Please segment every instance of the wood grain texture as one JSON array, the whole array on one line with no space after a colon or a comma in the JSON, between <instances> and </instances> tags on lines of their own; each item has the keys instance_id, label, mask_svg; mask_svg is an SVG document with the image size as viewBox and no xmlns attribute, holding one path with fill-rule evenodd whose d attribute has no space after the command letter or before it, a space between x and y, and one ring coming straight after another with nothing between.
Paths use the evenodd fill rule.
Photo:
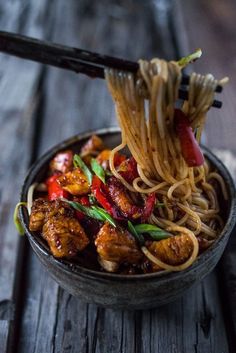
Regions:
<instances>
[{"instance_id":1,"label":"wood grain texture","mask_svg":"<svg viewBox=\"0 0 236 353\"><path fill-rule=\"evenodd\" d=\"M113 106L104 82L90 79L57 69L47 69L39 90L43 96L35 118L35 98L41 72L39 65L0 55L0 129L1 133L0 148L4 153L0 162L0 201L1 213L0 230L4 237L0 237L0 352L37 353L87 353L111 353L131 352L142 353L228 353L232 349L228 346L225 321L229 318L223 316L221 290L216 271L201 283L188 291L185 296L174 303L152 310L134 312L107 310L86 304L68 294L52 280L31 251L25 252L24 271L21 284L17 286L15 267L19 242L11 222L11 214L27 165L32 158L40 155L53 145L78 132L116 124ZM216 11L216 2L180 1L174 9L171 22L167 8L172 3L158 0L154 2L102 0L98 2L57 0L48 2L44 0L0 2L0 7L4 15L0 19L2 29L15 31L112 55L124 56L131 60L158 55L170 59L178 54L184 54L190 45L195 49L201 38L201 46L208 49L215 75L224 75L222 60L215 58L221 49L212 44L213 37L212 28L216 22L224 39L230 35L230 49L233 56L234 47L231 40L233 21L231 11L234 7L233 0L221 3L222 19ZM225 124L221 116L218 128L214 122L208 129L207 138L210 145L220 148L227 145L218 134L219 128L224 139L229 136L228 142L233 150L235 142L232 138L233 107L231 102L227 111L231 118L231 125ZM22 295L18 336L19 340L13 342L11 333L15 315L14 297ZM206 73L209 69L207 61L195 68ZM223 277L234 281L235 272L224 272ZM31 156L28 152L33 145L38 147ZM232 269L233 258L228 257L228 266ZM233 72L233 65L228 58L228 69ZM191 25L200 21L201 28ZM227 299L234 303L233 293ZM15 136L10 140L5 138L9 136ZM205 12L210 20L204 17ZM230 21L225 25L226 18ZM19 290L14 293L14 287Z\"/></svg>"},{"instance_id":2,"label":"wood grain texture","mask_svg":"<svg viewBox=\"0 0 236 353\"><path fill-rule=\"evenodd\" d=\"M227 0L223 2L214 1L198 1L190 0L188 2L181 0L178 9L182 13L183 25L181 33L188 33L188 40L185 47L193 49L200 46L204 54L203 58L195 63L195 69L201 72L211 71L217 77L229 76L230 82L221 96L223 102L223 108L219 111L211 110L209 114L206 133L206 142L209 147L216 147L215 152L219 157L227 166L231 172L234 179L236 179L235 159L236 147L236 141L235 137L236 125L235 115L236 105L234 94L236 87L235 64L236 49L235 42L236 38L235 25L235 17L236 5L235 1ZM230 351L234 353L236 345L236 242L236 229L234 231L219 266L220 270L220 289L228 334ZM226 148L231 151L219 152L218 148ZM199 26L193 26L192 23L199 23ZM209 62L211 66L209 70Z\"/></svg>"},{"instance_id":3,"label":"wood grain texture","mask_svg":"<svg viewBox=\"0 0 236 353\"><path fill-rule=\"evenodd\" d=\"M104 351L118 352L121 346L129 351L134 351L135 344L135 320L130 320L134 314L126 313L118 313L97 308L80 302L63 291L56 284L39 265L34 256L30 251L29 256L27 276L27 283L21 329L20 333L19 352L27 352L32 350L39 352L46 348L50 352L72 351L91 352ZM55 24L51 40L67 44L86 48L114 55L124 55L128 58L135 59L141 56L148 56L157 55L158 51L160 56L167 55L159 45L154 46L152 38L147 42L146 38L147 32L151 25L150 9L140 5L136 7L133 2L116 4L103 1L93 6L88 6L86 1L74 2L70 4L59 0L54 8ZM106 88L105 82L100 80L91 80L85 77L55 69L50 69L47 73L44 89L45 95L45 106L40 137L39 154L63 139L79 132L112 125L116 124L113 105ZM139 37L142 45L131 46L129 42L129 33ZM71 322L71 329L66 331L63 326L69 326ZM147 14L147 23L143 19L143 13ZM132 20L127 21L130 15ZM156 34L158 29L154 26ZM105 37L110 33L109 38Z\"/></svg>"},{"instance_id":4,"label":"wood grain texture","mask_svg":"<svg viewBox=\"0 0 236 353\"><path fill-rule=\"evenodd\" d=\"M201 352L228 353L228 346L220 299L218 292L218 282L215 273L190 291L180 300L167 306L153 310L132 312L107 310L85 304L73 297L57 286L40 265L34 255L30 251L26 271L27 280L18 351L23 352L108 352L114 353L123 352L148 352L152 353ZM169 57L176 56L166 12L161 14L161 2L155 2L155 21L151 15L147 7L132 1L119 3L103 1L90 6L84 1L67 3L60 0L54 8L55 22L51 39L65 44L78 46L112 55L121 55L133 60L139 57L150 57L154 55ZM44 83L45 107L39 141L39 155L56 143L78 132L116 124L112 103L103 81L92 80L55 69L49 69ZM165 37L169 39L166 51L159 45Z\"/></svg>"},{"instance_id":5,"label":"wood grain texture","mask_svg":"<svg viewBox=\"0 0 236 353\"><path fill-rule=\"evenodd\" d=\"M129 59L136 60L141 57L149 57L156 55L173 57L174 53L172 45L168 45L164 51L161 39L153 17L150 13L150 7L141 4L137 5L134 1L116 3L112 1L102 1L91 6L86 1L74 2L67 4L63 1L56 6L55 11L56 24L53 40L68 45L81 47L115 56L125 56ZM104 81L96 79L92 80L83 76L51 68L46 83L46 100L45 122L42 133L42 151L65 138L82 131L115 125L116 122L113 105ZM55 126L55 118L61 122L54 140L47 138L48 131ZM153 37L147 39L147 35L151 30L158 42L153 42ZM70 122L65 122L66 118ZM54 104L46 104L52 102Z\"/></svg>"},{"instance_id":6,"label":"wood grain texture","mask_svg":"<svg viewBox=\"0 0 236 353\"><path fill-rule=\"evenodd\" d=\"M14 348L12 342L17 308L16 303L19 294L16 292L17 288L18 277L20 273L19 262L20 259L19 248L23 249L23 244L25 240L19 238L13 225L12 218L14 207L18 200L20 188L31 157L32 141L33 137L34 115L37 103L37 90L41 69L40 65L27 62L21 62L15 58L2 55L0 55L0 129L1 133L0 144L1 151L0 168L0 212L1 216L0 221L0 277L0 350L4 352L8 349L8 353ZM45 28L39 20L38 20L45 10L46 1L18 1L8 2L0 1L0 7L1 15L0 20L1 28L14 31L20 31L40 37L45 35Z\"/></svg>"},{"instance_id":7,"label":"wood grain texture","mask_svg":"<svg viewBox=\"0 0 236 353\"><path fill-rule=\"evenodd\" d=\"M9 320L0 320L0 345L2 352L7 352L7 350L9 346L9 337L10 327L11 325Z\"/></svg>"}]
</instances>

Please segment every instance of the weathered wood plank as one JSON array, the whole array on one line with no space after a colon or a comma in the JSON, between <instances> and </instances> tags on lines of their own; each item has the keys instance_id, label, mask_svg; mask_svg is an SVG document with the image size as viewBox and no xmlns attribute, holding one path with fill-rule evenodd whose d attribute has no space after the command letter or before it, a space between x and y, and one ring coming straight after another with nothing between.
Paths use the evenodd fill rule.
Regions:
<instances>
[{"instance_id":1,"label":"weathered wood plank","mask_svg":"<svg viewBox=\"0 0 236 353\"><path fill-rule=\"evenodd\" d=\"M114 352L122 350L133 351L139 347L135 337L135 324L134 313L119 313L85 305L60 289L40 266L31 252L29 255L27 284L19 346L19 352L26 352L34 346L34 352L40 352L47 347L48 351L75 351ZM66 3L62 1L58 1L54 11L56 21L52 40L63 43L115 55L124 55L132 59L136 59L141 56L154 55L159 51L159 55L170 54L170 45L167 53L153 42L152 38L145 39L151 25L158 33L158 29L150 21L149 9L140 5L136 7L133 2L120 6L110 2L110 6L106 8L106 1L97 3L95 7L88 7L85 1ZM45 84L45 93L46 105L39 150L40 154L54 144L80 131L112 125L116 123L111 99L107 91L104 81L91 79L55 69L49 69ZM129 33L138 37L143 46L128 44ZM143 13L148 13L147 20L144 21ZM126 21L132 12L131 21ZM50 297L50 312L48 308L48 301ZM106 37L109 32L109 38Z\"/></svg>"},{"instance_id":2,"label":"weathered wood plank","mask_svg":"<svg viewBox=\"0 0 236 353\"><path fill-rule=\"evenodd\" d=\"M3 353L7 351L8 343L9 334L10 328L10 323L8 319L6 320L0 320L0 347Z\"/></svg>"},{"instance_id":3,"label":"weathered wood plank","mask_svg":"<svg viewBox=\"0 0 236 353\"><path fill-rule=\"evenodd\" d=\"M191 290L179 301L164 307L142 312L133 312L106 310L84 304L58 287L39 264L34 255L30 251L26 271L27 285L23 310L19 346L19 352L95 352L149 352L153 353L174 352L206 352L227 353L228 349L220 299L218 292L216 275L212 274L201 284ZM146 6L133 1L116 3L101 1L91 6L85 1L67 3L61 0L54 6L55 24L52 40L114 55L122 55L131 59L156 55L172 57L174 53L172 40L167 48L158 48L164 34L171 39L168 25L165 21L161 31L150 15ZM102 81L93 81L51 68L44 83L46 105L40 140L39 154L66 137L88 129L113 125L115 121L111 100ZM161 16L161 2L157 2L159 6L159 16ZM159 31L159 42L155 39Z\"/></svg>"},{"instance_id":4,"label":"weathered wood plank","mask_svg":"<svg viewBox=\"0 0 236 353\"><path fill-rule=\"evenodd\" d=\"M18 296L16 284L18 279L19 272L18 259L18 251L21 244L24 240L19 238L12 223L12 217L14 206L18 200L19 191L27 168L31 157L30 151L32 146L34 115L37 100L36 94L38 82L42 68L37 64L26 62L21 62L15 58L11 58L4 55L0 55L0 129L1 133L0 144L1 151L0 170L0 214L1 214L0 225L0 327L1 336L0 345L1 352L10 351L14 348L11 340L15 323L16 301ZM13 2L7 2L1 1L0 6L1 14L0 23L2 29L13 31L21 30L21 23L24 18L24 29L25 33L42 37L45 33L45 29L39 21L32 21L32 17L28 17L31 10L36 17L41 16L47 5L47 1L23 1L18 0ZM24 13L27 7L29 11Z\"/></svg>"},{"instance_id":5,"label":"weathered wood plank","mask_svg":"<svg viewBox=\"0 0 236 353\"><path fill-rule=\"evenodd\" d=\"M226 75L230 76L230 84L225 88L224 93L219 96L223 102L223 109L217 111L212 109L209 115L206 134L206 141L208 146L213 147L231 149L231 154L229 151L221 152L216 149L215 151L226 164L231 171L235 180L236 178L235 159L236 145L234 132L236 127L235 116L236 102L235 104L234 93L236 87L234 63L232 59L236 54L236 48L234 44L236 39L235 26L235 18L236 2L229 0L219 2L215 0L208 2L191 0L187 2L181 0L178 9L182 14L183 22L182 33L188 33L188 41L186 48L202 47L204 55L202 59L195 63L195 69L201 72L211 71L217 77L222 77ZM234 352L236 344L236 326L235 293L236 283L236 262L235 231L234 231L221 261L220 268L219 286L222 298L222 302L229 341L230 351ZM193 26L192 23L201 24Z\"/></svg>"},{"instance_id":6,"label":"weathered wood plank","mask_svg":"<svg viewBox=\"0 0 236 353\"><path fill-rule=\"evenodd\" d=\"M236 259L236 229L234 229L233 235L232 235L225 252L221 260L220 265L220 284L221 294L223 299L223 303L225 311L226 320L227 320L226 324L229 340L229 344L231 348L232 352L236 344Z\"/></svg>"},{"instance_id":7,"label":"weathered wood plank","mask_svg":"<svg viewBox=\"0 0 236 353\"><path fill-rule=\"evenodd\" d=\"M222 300L225 317L226 326L228 335L229 343L232 353L236 344L236 226L233 231L228 244L218 267L219 269L219 274L220 292L223 300ZM230 171L236 181L236 167L235 154L228 150L224 151L215 150L215 152L219 158L223 161Z\"/></svg>"},{"instance_id":8,"label":"weathered wood plank","mask_svg":"<svg viewBox=\"0 0 236 353\"><path fill-rule=\"evenodd\" d=\"M137 5L132 1L127 3L123 1L118 5L111 1L107 7L107 1L102 1L92 7L82 1L78 4L73 1L70 5L63 2L55 8L55 16L58 20L56 33L54 35L53 40L67 45L76 46L115 56L118 55L135 60L141 57L151 57L157 55L170 57L174 55L173 48L171 44L164 47L148 6ZM54 101L45 112L45 122L42 134L42 152L55 143L78 132L117 124L112 103L103 80L97 79L92 80L82 75L77 75L56 69L50 69L46 84L48 101ZM47 132L55 127L55 120L51 117L57 117L58 121L64 122L57 134L57 139L47 139ZM151 29L154 36L147 39L147 35ZM159 42L155 43L152 37L159 38ZM69 119L70 123L65 124L64 119ZM134 46L135 38L138 38L136 46ZM132 13L131 20L127 20Z\"/></svg>"}]
</instances>

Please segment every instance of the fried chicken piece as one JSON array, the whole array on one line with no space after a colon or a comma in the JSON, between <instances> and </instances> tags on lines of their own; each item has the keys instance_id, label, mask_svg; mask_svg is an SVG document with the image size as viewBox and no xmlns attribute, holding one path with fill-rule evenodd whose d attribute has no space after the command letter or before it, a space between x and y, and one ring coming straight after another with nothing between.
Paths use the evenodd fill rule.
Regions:
<instances>
[{"instance_id":1,"label":"fried chicken piece","mask_svg":"<svg viewBox=\"0 0 236 353\"><path fill-rule=\"evenodd\" d=\"M154 241L149 245L147 247L150 252L159 259L164 262L170 265L176 266L181 264L185 262L189 258L192 253L193 249L193 244L190 238L186 234L177 235L160 241ZM159 268L158 266L153 264L153 271L154 269L158 270Z\"/></svg>"},{"instance_id":2,"label":"fried chicken piece","mask_svg":"<svg viewBox=\"0 0 236 353\"><path fill-rule=\"evenodd\" d=\"M111 152L111 150L107 149L106 149L99 153L99 154L96 158L97 162L106 170L107 169L109 169L109 159Z\"/></svg>"},{"instance_id":3,"label":"fried chicken piece","mask_svg":"<svg viewBox=\"0 0 236 353\"><path fill-rule=\"evenodd\" d=\"M42 229L44 222L47 209L50 203L50 201L42 199L37 199L33 201L33 205L32 205L29 223L29 230L32 231L39 231Z\"/></svg>"},{"instance_id":4,"label":"fried chicken piece","mask_svg":"<svg viewBox=\"0 0 236 353\"><path fill-rule=\"evenodd\" d=\"M73 167L73 152L70 150L67 150L60 152L51 160L50 165L50 171L54 174L58 172L65 173L69 172Z\"/></svg>"},{"instance_id":5,"label":"fried chicken piece","mask_svg":"<svg viewBox=\"0 0 236 353\"><path fill-rule=\"evenodd\" d=\"M47 219L59 213L60 214L66 214L71 216L74 215L74 210L71 209L69 205L65 203L60 200L51 201L43 199L44 198L40 198L33 201L32 209L31 210L29 226L30 231L41 231L44 224Z\"/></svg>"},{"instance_id":6,"label":"fried chicken piece","mask_svg":"<svg viewBox=\"0 0 236 353\"><path fill-rule=\"evenodd\" d=\"M74 169L74 170L62 175L58 177L57 181L62 188L67 191L73 195L80 195L87 194L89 191L89 186L88 181L86 177L80 168L79 168Z\"/></svg>"},{"instance_id":7,"label":"fried chicken piece","mask_svg":"<svg viewBox=\"0 0 236 353\"><path fill-rule=\"evenodd\" d=\"M96 135L93 135L82 147L80 153L81 157L83 157L90 154L94 155L98 153L96 152L102 151L105 147L101 138Z\"/></svg>"},{"instance_id":8,"label":"fried chicken piece","mask_svg":"<svg viewBox=\"0 0 236 353\"><path fill-rule=\"evenodd\" d=\"M56 215L48 218L45 224L44 223L42 234L44 239L47 241L51 251L54 256L59 258L66 257L71 257L75 256L78 251L82 251L89 243L89 240L84 230L77 219L70 216L61 214Z\"/></svg>"},{"instance_id":9,"label":"fried chicken piece","mask_svg":"<svg viewBox=\"0 0 236 353\"><path fill-rule=\"evenodd\" d=\"M120 228L116 228L109 224L110 223L105 223L99 232L95 241L95 245L97 246L97 251L99 255L101 260L105 261L109 261L113 263L117 263L119 265L125 262L133 264L133 263L137 263L141 260L143 256L137 245L135 240L131 234L127 230Z\"/></svg>"},{"instance_id":10,"label":"fried chicken piece","mask_svg":"<svg viewBox=\"0 0 236 353\"><path fill-rule=\"evenodd\" d=\"M56 200L50 201L42 199L36 199L33 203L32 209L31 211L29 229L32 231L42 231L43 238L47 241L51 251L55 257L72 257L79 251L83 250L88 244L89 240L78 220L75 217L75 211L66 203L60 200Z\"/></svg>"},{"instance_id":11,"label":"fried chicken piece","mask_svg":"<svg viewBox=\"0 0 236 353\"><path fill-rule=\"evenodd\" d=\"M112 200L119 208L126 217L131 217L135 219L139 218L142 214L142 208L136 205L135 206L133 202L128 195L128 191L118 179L114 177L110 177L107 182L107 186L109 191L109 194Z\"/></svg>"}]
</instances>

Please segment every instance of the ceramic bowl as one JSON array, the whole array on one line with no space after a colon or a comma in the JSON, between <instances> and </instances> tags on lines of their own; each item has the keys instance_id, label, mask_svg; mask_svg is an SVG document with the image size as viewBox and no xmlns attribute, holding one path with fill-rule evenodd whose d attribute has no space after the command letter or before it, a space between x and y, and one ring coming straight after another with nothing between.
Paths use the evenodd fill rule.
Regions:
<instances>
[{"instance_id":1,"label":"ceramic bowl","mask_svg":"<svg viewBox=\"0 0 236 353\"><path fill-rule=\"evenodd\" d=\"M203 147L203 151L205 155L223 177L227 187L229 198L227 202L224 206L225 220L226 220L225 226L220 235L211 247L199 256L192 266L182 272L142 274L138 275L123 275L100 272L88 269L65 260L56 259L51 254L48 247L42 238L30 232L28 227L29 221L27 212L24 207L20 209L20 216L25 232L34 251L53 279L62 287L74 296L81 298L84 302L94 303L101 306L117 309L142 309L159 306L175 300L194 284L200 281L213 270L220 258L223 252L235 224L236 214L235 190L234 183L227 169L217 157L207 149ZM26 201L28 187L33 183L44 180L48 167L49 162L56 153L65 149L72 149L78 152L79 148L92 134L96 134L100 136L104 139L105 144L111 147L116 146L120 141L120 133L118 128L110 128L77 135L57 145L42 156L31 168L23 184L21 196L21 201Z\"/></svg>"}]
</instances>

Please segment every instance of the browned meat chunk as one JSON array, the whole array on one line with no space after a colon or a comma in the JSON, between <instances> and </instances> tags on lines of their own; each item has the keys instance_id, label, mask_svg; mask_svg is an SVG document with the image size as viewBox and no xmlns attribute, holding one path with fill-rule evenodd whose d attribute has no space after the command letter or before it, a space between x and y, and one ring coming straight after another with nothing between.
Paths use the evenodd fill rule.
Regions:
<instances>
[{"instance_id":1,"label":"browned meat chunk","mask_svg":"<svg viewBox=\"0 0 236 353\"><path fill-rule=\"evenodd\" d=\"M101 166L105 169L108 169L109 167L109 159L111 151L111 150L106 149L99 153L99 154L96 159Z\"/></svg>"},{"instance_id":2,"label":"browned meat chunk","mask_svg":"<svg viewBox=\"0 0 236 353\"><path fill-rule=\"evenodd\" d=\"M125 216L134 218L135 219L140 217L142 213L141 212L141 207L134 205L133 201L131 200L129 196L128 191L119 180L118 180L114 177L110 177L107 183L107 185L109 190L109 194L112 200L119 208Z\"/></svg>"},{"instance_id":3,"label":"browned meat chunk","mask_svg":"<svg viewBox=\"0 0 236 353\"><path fill-rule=\"evenodd\" d=\"M73 195L81 195L85 194L89 192L89 186L88 181L86 177L79 167L77 168L72 171L62 175L57 179L58 182L61 187Z\"/></svg>"},{"instance_id":4,"label":"browned meat chunk","mask_svg":"<svg viewBox=\"0 0 236 353\"><path fill-rule=\"evenodd\" d=\"M31 213L30 217L29 226L30 231L39 231L42 229L44 222L47 210L49 206L50 203L51 202L43 199L38 199L34 201L31 209Z\"/></svg>"},{"instance_id":5,"label":"browned meat chunk","mask_svg":"<svg viewBox=\"0 0 236 353\"><path fill-rule=\"evenodd\" d=\"M55 257L70 257L75 255L79 251L83 250L88 244L89 240L78 220L75 217L75 211L66 203L60 200L49 201L42 199L36 199L33 203L32 209L31 211L29 229L32 231L42 231L43 238L48 242L51 251Z\"/></svg>"},{"instance_id":6,"label":"browned meat chunk","mask_svg":"<svg viewBox=\"0 0 236 353\"><path fill-rule=\"evenodd\" d=\"M73 153L71 150L67 150L57 154L51 161L50 164L50 169L53 173L54 174L57 172L67 173L68 171L72 170L73 166Z\"/></svg>"},{"instance_id":7,"label":"browned meat chunk","mask_svg":"<svg viewBox=\"0 0 236 353\"><path fill-rule=\"evenodd\" d=\"M101 258L102 259L108 261L115 262L119 264L125 262L129 263L134 264L138 263L143 256L136 243L132 235L126 230L117 227L117 229L108 223L105 223L99 232L95 241L95 245L97 246L97 251Z\"/></svg>"},{"instance_id":8,"label":"browned meat chunk","mask_svg":"<svg viewBox=\"0 0 236 353\"><path fill-rule=\"evenodd\" d=\"M170 265L179 265L185 262L189 258L192 253L193 249L193 244L190 238L185 234L175 236L159 241L155 241L150 244L152 245L147 246L150 252L159 259L164 262Z\"/></svg>"},{"instance_id":9,"label":"browned meat chunk","mask_svg":"<svg viewBox=\"0 0 236 353\"><path fill-rule=\"evenodd\" d=\"M100 151L101 151L105 148L103 142L101 138L95 135L93 135L82 147L80 153L81 157L83 157L89 154L95 155Z\"/></svg>"},{"instance_id":10,"label":"browned meat chunk","mask_svg":"<svg viewBox=\"0 0 236 353\"><path fill-rule=\"evenodd\" d=\"M64 257L70 257L75 256L78 251L82 251L88 244L89 240L84 231L84 230L77 219L66 215L58 214L47 219L43 227L43 237L48 243L51 251L54 256L59 258Z\"/></svg>"},{"instance_id":11,"label":"browned meat chunk","mask_svg":"<svg viewBox=\"0 0 236 353\"><path fill-rule=\"evenodd\" d=\"M48 218L53 216L59 213L61 214L74 215L74 211L65 203L59 200L51 201L46 200L41 198L40 198L33 201L30 218L29 227L30 231L41 231L43 226L43 225Z\"/></svg>"}]
</instances>

